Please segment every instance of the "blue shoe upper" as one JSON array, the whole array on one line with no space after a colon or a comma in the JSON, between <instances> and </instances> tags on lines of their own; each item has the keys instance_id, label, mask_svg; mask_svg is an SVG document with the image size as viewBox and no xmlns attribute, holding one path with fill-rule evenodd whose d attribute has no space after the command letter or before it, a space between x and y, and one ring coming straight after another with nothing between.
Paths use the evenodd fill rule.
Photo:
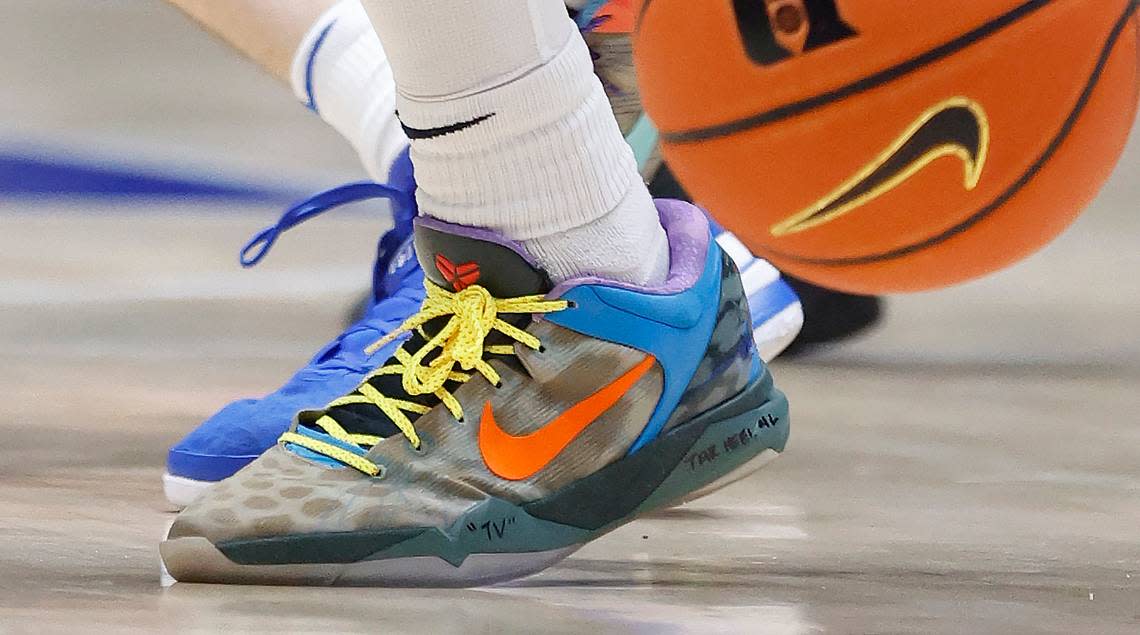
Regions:
<instances>
[{"instance_id":1,"label":"blue shoe upper","mask_svg":"<svg viewBox=\"0 0 1140 635\"><path fill-rule=\"evenodd\" d=\"M395 342L367 355L365 348L391 331L417 310L423 298L422 271L414 255L411 238L412 220L416 215L415 184L406 151L393 167L388 184L354 183L321 193L287 210L276 224L260 232L242 251L241 264L252 267L264 257L283 231L343 204L378 198L390 199L396 225L380 238L374 271L372 301L364 316L317 352L314 357L278 390L259 399L242 399L225 406L169 450L166 470L172 475L199 481L217 481L228 477L272 446L291 423L297 411L319 408L357 387L365 375L384 362L394 352Z\"/></svg>"}]
</instances>

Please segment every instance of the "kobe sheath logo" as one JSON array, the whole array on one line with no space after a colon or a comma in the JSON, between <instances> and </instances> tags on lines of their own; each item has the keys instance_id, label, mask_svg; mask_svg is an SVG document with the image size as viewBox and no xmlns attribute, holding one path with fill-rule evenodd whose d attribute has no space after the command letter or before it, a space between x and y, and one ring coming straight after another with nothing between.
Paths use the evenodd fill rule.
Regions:
<instances>
[{"instance_id":1,"label":"kobe sheath logo","mask_svg":"<svg viewBox=\"0 0 1140 635\"><path fill-rule=\"evenodd\" d=\"M435 260L436 268L448 283L452 285L454 291L461 291L479 280L481 273L478 263L472 262L458 264L454 263L441 253L437 253Z\"/></svg>"},{"instance_id":2,"label":"kobe sheath logo","mask_svg":"<svg viewBox=\"0 0 1140 635\"><path fill-rule=\"evenodd\" d=\"M964 165L964 187L968 192L978 185L988 154L990 133L987 115L980 104L966 97L956 97L944 101L925 111L887 148L853 176L822 198L770 227L771 234L778 237L803 231L822 225L869 203L896 188L935 160L945 156L957 157Z\"/></svg>"}]
</instances>

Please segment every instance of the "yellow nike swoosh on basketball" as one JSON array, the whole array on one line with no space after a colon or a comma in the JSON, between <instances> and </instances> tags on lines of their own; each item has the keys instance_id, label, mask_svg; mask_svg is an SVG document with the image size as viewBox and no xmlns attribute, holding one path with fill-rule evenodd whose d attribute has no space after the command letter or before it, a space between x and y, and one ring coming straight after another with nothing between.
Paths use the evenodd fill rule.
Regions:
<instances>
[{"instance_id":1,"label":"yellow nike swoosh on basketball","mask_svg":"<svg viewBox=\"0 0 1140 635\"><path fill-rule=\"evenodd\" d=\"M485 463L493 473L507 480L523 480L532 476L544 468L584 430L606 411L619 401L657 361L650 355L621 376L571 407L540 428L526 435L514 436L501 429L495 419L491 401L486 401L482 414L479 432L479 447Z\"/></svg>"},{"instance_id":2,"label":"yellow nike swoosh on basketball","mask_svg":"<svg viewBox=\"0 0 1140 635\"><path fill-rule=\"evenodd\" d=\"M964 187L969 191L977 186L988 155L990 130L987 116L980 104L966 97L955 97L939 103L926 111L901 135L871 162L833 191L814 203L770 227L770 234L778 237L803 231L829 222L871 202L897 187L940 157L956 156L965 166Z\"/></svg>"}]
</instances>

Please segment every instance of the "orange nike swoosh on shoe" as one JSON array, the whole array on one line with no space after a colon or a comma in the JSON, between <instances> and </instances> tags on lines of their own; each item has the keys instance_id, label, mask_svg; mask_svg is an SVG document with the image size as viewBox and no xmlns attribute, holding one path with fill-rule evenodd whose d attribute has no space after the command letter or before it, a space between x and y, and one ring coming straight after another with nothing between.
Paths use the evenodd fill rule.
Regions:
<instances>
[{"instance_id":1,"label":"orange nike swoosh on shoe","mask_svg":"<svg viewBox=\"0 0 1140 635\"><path fill-rule=\"evenodd\" d=\"M503 431L496 423L491 402L487 401L483 409L479 432L479 447L485 463L493 473L507 480L523 480L532 476L544 468L582 432L602 414L619 401L656 362L655 356L649 356L618 378L568 409L542 427L527 435L515 436Z\"/></svg>"}]
</instances>

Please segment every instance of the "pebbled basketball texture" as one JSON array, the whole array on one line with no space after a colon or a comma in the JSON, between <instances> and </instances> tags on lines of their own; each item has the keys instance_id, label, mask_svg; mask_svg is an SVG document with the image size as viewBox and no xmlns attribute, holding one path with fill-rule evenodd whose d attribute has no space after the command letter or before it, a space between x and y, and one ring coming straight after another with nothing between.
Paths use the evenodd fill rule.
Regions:
<instances>
[{"instance_id":1,"label":"pebbled basketball texture","mask_svg":"<svg viewBox=\"0 0 1140 635\"><path fill-rule=\"evenodd\" d=\"M693 196L754 250L787 271L821 285L862 293L924 290L957 283L1003 268L1037 250L1063 231L1092 199L1115 166L1136 114L1138 89L1137 0L1064 0L945 2L902 0L649 0L641 5L635 35L635 58L645 107L661 131L664 156Z\"/></svg>"}]
</instances>

